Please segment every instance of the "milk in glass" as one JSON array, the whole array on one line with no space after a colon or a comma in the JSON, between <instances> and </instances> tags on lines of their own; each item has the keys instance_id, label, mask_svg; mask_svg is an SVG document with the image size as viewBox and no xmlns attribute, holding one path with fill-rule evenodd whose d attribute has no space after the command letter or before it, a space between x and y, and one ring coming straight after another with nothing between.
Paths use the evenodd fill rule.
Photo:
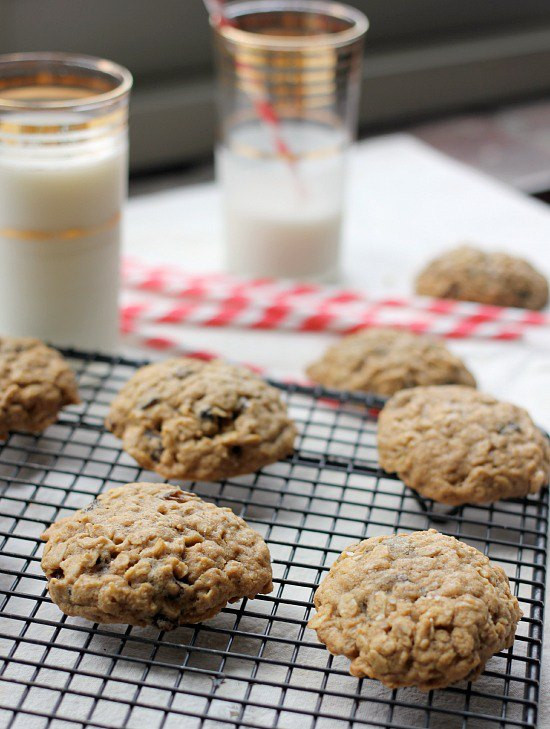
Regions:
<instances>
[{"instance_id":1,"label":"milk in glass","mask_svg":"<svg viewBox=\"0 0 550 729\"><path fill-rule=\"evenodd\" d=\"M250 122L230 131L229 143L217 149L217 164L223 199L227 267L231 272L259 276L290 277L329 280L337 275L342 222L346 138L343 132L308 122L283 122L280 133L291 150L296 151L296 161L292 164L285 158L277 154L269 131L259 122Z\"/></svg>"},{"instance_id":2,"label":"milk in glass","mask_svg":"<svg viewBox=\"0 0 550 729\"><path fill-rule=\"evenodd\" d=\"M127 159L126 141L123 136L84 141L80 143L43 145L38 152L34 146L0 144L0 334L36 336L56 344L105 349L113 348L116 344L118 324L117 310L121 206L126 195ZM63 123L63 118L48 115L50 124ZM75 124L72 116L66 124Z\"/></svg>"}]
</instances>

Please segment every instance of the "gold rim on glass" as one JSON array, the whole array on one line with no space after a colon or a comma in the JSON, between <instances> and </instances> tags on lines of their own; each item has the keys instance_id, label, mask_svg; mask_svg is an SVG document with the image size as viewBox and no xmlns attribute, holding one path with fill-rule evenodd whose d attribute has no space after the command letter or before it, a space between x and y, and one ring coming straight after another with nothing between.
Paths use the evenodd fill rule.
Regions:
<instances>
[{"instance_id":1,"label":"gold rim on glass","mask_svg":"<svg viewBox=\"0 0 550 729\"><path fill-rule=\"evenodd\" d=\"M227 4L226 15L229 20L236 20L242 17L283 12L315 14L346 23L349 27L334 32L297 35L269 35L250 31L228 24L218 28L212 18L211 23L220 36L239 45L265 49L304 51L330 47L335 48L347 45L361 38L369 28L369 21L361 11L338 2L331 2L327 0L275 0L268 2L261 0L246 0Z\"/></svg>"},{"instance_id":2,"label":"gold rim on glass","mask_svg":"<svg viewBox=\"0 0 550 729\"><path fill-rule=\"evenodd\" d=\"M132 87L133 79L131 73L123 67L113 62L91 56L63 53L32 52L0 55L0 111L77 110L91 110L115 103L127 95ZM29 80L37 87L44 86L77 87L84 93L70 98L39 99L15 98L3 95L3 90L29 86Z\"/></svg>"}]
</instances>

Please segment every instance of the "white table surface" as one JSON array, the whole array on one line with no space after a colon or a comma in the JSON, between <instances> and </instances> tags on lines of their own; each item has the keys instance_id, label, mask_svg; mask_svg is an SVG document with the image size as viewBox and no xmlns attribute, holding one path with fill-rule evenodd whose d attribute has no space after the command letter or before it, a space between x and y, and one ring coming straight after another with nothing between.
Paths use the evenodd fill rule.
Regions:
<instances>
[{"instance_id":1,"label":"white table surface","mask_svg":"<svg viewBox=\"0 0 550 729\"><path fill-rule=\"evenodd\" d=\"M550 208L450 159L406 135L393 135L358 144L351 160L342 272L342 281L372 292L410 292L413 273L436 253L461 241L471 241L481 246L514 252L529 258L550 277ZM173 263L192 271L220 270L222 263L221 225L218 192L210 183L133 198L127 205L124 252L151 262ZM550 430L550 331L535 330L524 342L453 341L451 347L466 359L483 390L526 407L540 424ZM333 337L321 334L305 334L182 327L190 349L209 349L235 360L254 362L277 372L300 374L306 363L317 357ZM539 727L550 727L550 648L545 654ZM546 621L546 640L550 640L550 618ZM126 351L136 355L137 349L125 346Z\"/></svg>"},{"instance_id":2,"label":"white table surface","mask_svg":"<svg viewBox=\"0 0 550 729\"><path fill-rule=\"evenodd\" d=\"M373 292L409 293L414 273L433 255L460 242L470 241L487 248L506 250L526 256L550 277L550 208L446 157L407 135L392 135L359 144L352 155L342 265L342 282ZM152 262L173 263L192 271L221 270L223 259L219 197L214 184L202 184L134 198L127 205L124 253ZM468 360L483 389L527 407L539 423L550 430L550 331L533 330L527 343L470 341L454 342L451 346ZM275 371L301 373L305 364L318 356L334 337L328 335L182 327L191 349L209 349L236 360L254 362Z\"/></svg>"}]
</instances>

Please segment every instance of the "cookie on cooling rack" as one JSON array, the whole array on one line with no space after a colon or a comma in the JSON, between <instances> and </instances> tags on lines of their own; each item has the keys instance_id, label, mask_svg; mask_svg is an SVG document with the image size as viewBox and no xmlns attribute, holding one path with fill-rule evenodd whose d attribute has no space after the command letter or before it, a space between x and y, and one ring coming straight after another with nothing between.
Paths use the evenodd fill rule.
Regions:
<instances>
[{"instance_id":1,"label":"cookie on cooling rack","mask_svg":"<svg viewBox=\"0 0 550 729\"><path fill-rule=\"evenodd\" d=\"M313 381L329 388L368 392L382 396L389 396L402 389L423 385L461 384L475 387L475 380L460 358L449 351L444 343L428 336L384 328L372 328L343 338L325 352L322 358L308 367L307 374Z\"/></svg>"},{"instance_id":2,"label":"cookie on cooling rack","mask_svg":"<svg viewBox=\"0 0 550 729\"><path fill-rule=\"evenodd\" d=\"M166 478L202 480L216 480L255 471L292 453L297 428L289 418L278 391L247 370L218 361L203 362L189 358L178 358L143 367L129 380L112 403L105 425L122 441L123 447L143 467L156 471Z\"/></svg>"},{"instance_id":3,"label":"cookie on cooling rack","mask_svg":"<svg viewBox=\"0 0 550 729\"><path fill-rule=\"evenodd\" d=\"M420 387L399 392L387 402L379 416L378 429L379 464L388 472L396 472L405 484L424 496L445 504L486 503L509 498L519 498L538 491L548 483L550 467L550 446L548 440L536 426L525 410L469 388L456 386Z\"/></svg>"},{"instance_id":4,"label":"cookie on cooling rack","mask_svg":"<svg viewBox=\"0 0 550 729\"><path fill-rule=\"evenodd\" d=\"M229 509L218 507L169 484L149 483L134 483L112 489L101 495L89 506L53 524L41 536L46 542L41 565L48 579L48 588L52 599L64 613L102 623L123 623L169 630L185 623L195 623L214 617L227 603L272 591L270 553L262 537Z\"/></svg>"},{"instance_id":5,"label":"cookie on cooling rack","mask_svg":"<svg viewBox=\"0 0 550 729\"><path fill-rule=\"evenodd\" d=\"M5 439L11 431L20 431L39 433L56 421L59 411L66 405L80 403L75 375L60 353L34 338L0 337L0 438Z\"/></svg>"},{"instance_id":6,"label":"cookie on cooling rack","mask_svg":"<svg viewBox=\"0 0 550 729\"><path fill-rule=\"evenodd\" d=\"M485 252L470 246L464 245L446 252L429 263L416 279L416 293L434 297L478 302L493 305L516 307L538 310L544 307L548 301L548 283L545 277L530 264L526 260L500 252Z\"/></svg>"},{"instance_id":7,"label":"cookie on cooling rack","mask_svg":"<svg viewBox=\"0 0 550 729\"><path fill-rule=\"evenodd\" d=\"M351 661L350 671L353 676L376 678L389 688L415 686L425 691L445 687L462 679L475 680L483 670L489 657L512 644L521 612L517 600L511 593L509 583L504 571L476 549L452 537L430 530L395 536L381 536L368 539L346 549L337 560L315 593L314 600L317 612L308 624L332 654L347 656Z\"/></svg>"}]
</instances>

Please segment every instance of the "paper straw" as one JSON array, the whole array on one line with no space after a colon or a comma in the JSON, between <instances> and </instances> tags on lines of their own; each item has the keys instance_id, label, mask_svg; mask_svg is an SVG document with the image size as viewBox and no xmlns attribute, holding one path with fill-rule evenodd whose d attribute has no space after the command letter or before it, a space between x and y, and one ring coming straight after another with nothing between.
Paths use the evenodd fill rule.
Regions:
<instances>
[{"instance_id":1,"label":"paper straw","mask_svg":"<svg viewBox=\"0 0 550 729\"><path fill-rule=\"evenodd\" d=\"M261 279L245 279L223 274L190 275L178 269L148 266L136 261L126 260L123 265L123 281L126 288L172 297L187 301L214 302L232 304L239 302L264 306L286 306L304 315L313 309L323 308L327 311L337 313L355 305L360 309L367 306L375 306L382 309L408 309L440 316L466 319L470 322L479 324L492 322L523 327L550 325L550 314L545 312L451 300L443 300L412 296L370 296L358 291L265 278Z\"/></svg>"},{"instance_id":2,"label":"paper straw","mask_svg":"<svg viewBox=\"0 0 550 729\"><path fill-rule=\"evenodd\" d=\"M279 117L261 84L255 81L253 72L249 77L254 90L249 95L258 117L270 130L272 135L274 148L279 155L285 158L294 173L297 159L281 134ZM218 28L235 24L227 18L224 0L203 0L205 6L214 26ZM236 68L247 69L247 65L241 61L236 61Z\"/></svg>"},{"instance_id":3,"label":"paper straw","mask_svg":"<svg viewBox=\"0 0 550 729\"><path fill-rule=\"evenodd\" d=\"M205 361L220 359L243 366L260 375L266 375L266 370L256 364L236 362L229 360L221 355L208 350L198 350L190 347L187 338L176 332L169 337L159 334L158 328L145 326L136 331L128 327L123 323L121 330L126 345L149 349L168 357L184 356Z\"/></svg>"},{"instance_id":4,"label":"paper straw","mask_svg":"<svg viewBox=\"0 0 550 729\"><path fill-rule=\"evenodd\" d=\"M194 300L178 302L141 300L125 296L121 312L126 332L139 332L144 325L175 325L182 324L216 328L231 327L237 328L310 332L350 333L364 328L388 326L453 339L476 338L496 340L521 340L526 328L520 324L483 320L476 317L459 317L412 310L384 308L377 305L351 305L334 308L323 306L303 310L283 304L263 305L242 298L223 302Z\"/></svg>"}]
</instances>

